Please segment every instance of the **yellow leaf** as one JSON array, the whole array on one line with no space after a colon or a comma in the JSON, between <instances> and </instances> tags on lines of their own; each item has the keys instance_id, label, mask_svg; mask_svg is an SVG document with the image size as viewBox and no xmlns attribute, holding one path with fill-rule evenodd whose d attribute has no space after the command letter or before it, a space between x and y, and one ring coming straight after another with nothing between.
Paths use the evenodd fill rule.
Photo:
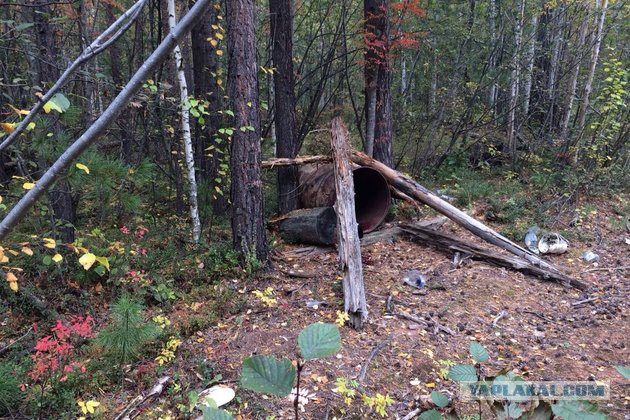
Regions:
<instances>
[{"instance_id":1,"label":"yellow leaf","mask_svg":"<svg viewBox=\"0 0 630 420\"><path fill-rule=\"evenodd\" d=\"M44 243L43 246L50 249L54 249L56 247L56 243L54 239L50 238L43 238Z\"/></svg>"},{"instance_id":2,"label":"yellow leaf","mask_svg":"<svg viewBox=\"0 0 630 420\"><path fill-rule=\"evenodd\" d=\"M223 55L223 50L218 49L217 51L216 49L216 55L221 56Z\"/></svg>"},{"instance_id":3,"label":"yellow leaf","mask_svg":"<svg viewBox=\"0 0 630 420\"><path fill-rule=\"evenodd\" d=\"M27 190L30 190L35 187L35 183L27 182L23 184L23 188Z\"/></svg>"},{"instance_id":4,"label":"yellow leaf","mask_svg":"<svg viewBox=\"0 0 630 420\"><path fill-rule=\"evenodd\" d=\"M28 124L26 130L28 131L32 131L36 126L37 125L33 122L32 122Z\"/></svg>"},{"instance_id":5,"label":"yellow leaf","mask_svg":"<svg viewBox=\"0 0 630 420\"><path fill-rule=\"evenodd\" d=\"M209 40L212 46L215 47L218 45L218 41L216 39L210 38L209 39Z\"/></svg>"},{"instance_id":6,"label":"yellow leaf","mask_svg":"<svg viewBox=\"0 0 630 420\"><path fill-rule=\"evenodd\" d=\"M2 203L3 199L2 195L1 197L0 195L0 203Z\"/></svg>"},{"instance_id":7,"label":"yellow leaf","mask_svg":"<svg viewBox=\"0 0 630 420\"><path fill-rule=\"evenodd\" d=\"M110 269L110 267L108 259L105 257L100 256L102 257L97 256L96 258L95 256L96 261L98 262L103 266L109 271Z\"/></svg>"},{"instance_id":8,"label":"yellow leaf","mask_svg":"<svg viewBox=\"0 0 630 420\"><path fill-rule=\"evenodd\" d=\"M79 259L79 263L83 266L84 270L89 270L95 262L96 260L96 256L92 253L86 253Z\"/></svg>"},{"instance_id":9,"label":"yellow leaf","mask_svg":"<svg viewBox=\"0 0 630 420\"><path fill-rule=\"evenodd\" d=\"M6 280L9 282L17 282L18 280L16 276L11 272L7 272L6 276Z\"/></svg>"},{"instance_id":10,"label":"yellow leaf","mask_svg":"<svg viewBox=\"0 0 630 420\"><path fill-rule=\"evenodd\" d=\"M81 163L77 163L76 166L78 169L83 170L87 174L91 173L90 172L89 168L85 165Z\"/></svg>"},{"instance_id":11,"label":"yellow leaf","mask_svg":"<svg viewBox=\"0 0 630 420\"><path fill-rule=\"evenodd\" d=\"M16 123L0 123L0 127L7 133L12 133L17 125Z\"/></svg>"},{"instance_id":12,"label":"yellow leaf","mask_svg":"<svg viewBox=\"0 0 630 420\"><path fill-rule=\"evenodd\" d=\"M9 287L15 292L19 291L18 290L18 286L17 282L9 282Z\"/></svg>"},{"instance_id":13,"label":"yellow leaf","mask_svg":"<svg viewBox=\"0 0 630 420\"><path fill-rule=\"evenodd\" d=\"M53 261L57 263L61 262L63 259L63 258L60 254L56 253L58 254L55 254L52 258Z\"/></svg>"},{"instance_id":14,"label":"yellow leaf","mask_svg":"<svg viewBox=\"0 0 630 420\"><path fill-rule=\"evenodd\" d=\"M63 111L56 103L52 101L48 101L43 107L44 110L47 114L51 112L51 110L54 110L60 113L63 113Z\"/></svg>"},{"instance_id":15,"label":"yellow leaf","mask_svg":"<svg viewBox=\"0 0 630 420\"><path fill-rule=\"evenodd\" d=\"M24 115L24 116L29 114L29 112L30 111L26 110L19 109L15 107L10 104L7 104L15 113L21 116Z\"/></svg>"},{"instance_id":16,"label":"yellow leaf","mask_svg":"<svg viewBox=\"0 0 630 420\"><path fill-rule=\"evenodd\" d=\"M215 35L216 38L220 40L223 40L224 38L223 34L222 34L218 32Z\"/></svg>"},{"instance_id":17,"label":"yellow leaf","mask_svg":"<svg viewBox=\"0 0 630 420\"><path fill-rule=\"evenodd\" d=\"M27 247L23 247L21 250L23 253L29 256L31 256L33 255L33 251L29 248Z\"/></svg>"}]
</instances>

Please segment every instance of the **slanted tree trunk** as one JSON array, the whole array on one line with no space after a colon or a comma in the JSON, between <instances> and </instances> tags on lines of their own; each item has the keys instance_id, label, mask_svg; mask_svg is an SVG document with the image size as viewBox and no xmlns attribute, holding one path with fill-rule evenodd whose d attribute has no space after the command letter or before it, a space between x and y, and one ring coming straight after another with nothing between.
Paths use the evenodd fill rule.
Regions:
<instances>
[{"instance_id":1,"label":"slanted tree trunk","mask_svg":"<svg viewBox=\"0 0 630 420\"><path fill-rule=\"evenodd\" d=\"M227 179L219 173L222 157L226 155L225 142L217 142L215 136L221 126L222 99L224 92L221 86L223 82L215 48L221 48L221 40L216 37L217 32L221 37L223 33L211 27L220 24L218 17L219 12L215 7L211 7L191 32L191 43L193 62L193 75L195 98L208 101L207 114L204 127L197 123L195 133L195 153L200 177L203 186L213 193L212 207L215 215L223 215L227 209L227 202L225 196L221 194L214 194L216 187L222 187L216 179L222 179L221 185ZM209 40L213 40L218 43L218 47L214 48ZM188 3L192 8L193 0Z\"/></svg>"},{"instance_id":2,"label":"slanted tree trunk","mask_svg":"<svg viewBox=\"0 0 630 420\"><path fill-rule=\"evenodd\" d=\"M603 27L606 15L608 3L608 0L597 0L597 7L600 8L600 13L598 16L597 25L594 34L594 41L588 68L588 73L586 79L582 96L583 100L578 114L576 127L577 131L581 133L584 128L586 115L587 114L595 71L597 65L602 41Z\"/></svg>"},{"instance_id":3,"label":"slanted tree trunk","mask_svg":"<svg viewBox=\"0 0 630 420\"><path fill-rule=\"evenodd\" d=\"M227 4L228 44L228 93L231 103L231 109L234 114L233 125L235 129L231 145L231 176L232 228L234 248L240 252L241 263L253 256L260 261L267 262L268 254L264 217L261 166L260 123L258 105L258 84L256 56L255 17L254 0L230 0Z\"/></svg>"},{"instance_id":4,"label":"slanted tree trunk","mask_svg":"<svg viewBox=\"0 0 630 420\"><path fill-rule=\"evenodd\" d=\"M198 243L200 238L201 226L199 215L197 196L197 186L190 126L190 114L188 106L188 90L186 78L183 67L183 60L181 51L179 45L175 45L174 53L177 77L180 92L181 110L181 124L188 181L189 195L189 203L192 227L192 237L194 243ZM176 13L174 0L168 0L168 16L169 28L172 33L176 25Z\"/></svg>"},{"instance_id":5,"label":"slanted tree trunk","mask_svg":"<svg viewBox=\"0 0 630 420\"><path fill-rule=\"evenodd\" d=\"M515 36L515 43L512 64L512 70L510 86L509 117L508 115L508 149L513 162L516 158L516 154L518 130L516 122L517 115L518 97L520 81L520 57L524 16L525 0L519 0L518 5L518 15L516 19Z\"/></svg>"},{"instance_id":6,"label":"slanted tree trunk","mask_svg":"<svg viewBox=\"0 0 630 420\"><path fill-rule=\"evenodd\" d=\"M293 42L292 38L293 16L292 0L269 0L272 42L273 46L273 64L276 69L273 76L274 92L274 118L277 141L276 146L276 158L294 158L298 151L298 145L295 121L295 105L293 59ZM278 188L278 203L280 213L286 213L297 208L298 171L296 167L278 168L277 178Z\"/></svg>"}]
</instances>

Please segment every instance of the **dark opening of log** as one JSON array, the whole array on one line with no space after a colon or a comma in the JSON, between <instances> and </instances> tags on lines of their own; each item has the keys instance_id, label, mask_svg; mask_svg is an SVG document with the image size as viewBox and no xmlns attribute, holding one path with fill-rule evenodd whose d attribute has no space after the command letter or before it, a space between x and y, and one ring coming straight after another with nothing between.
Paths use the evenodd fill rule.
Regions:
<instances>
[{"instance_id":1,"label":"dark opening of log","mask_svg":"<svg viewBox=\"0 0 630 420\"><path fill-rule=\"evenodd\" d=\"M360 167L353 170L353 177L355 192L355 212L360 232L368 233L376 229L385 218L389 209L391 197L388 183L378 170L365 167ZM300 191L299 196L301 208L324 207L331 207L335 202L334 175L332 165L306 165L300 168Z\"/></svg>"}]
</instances>

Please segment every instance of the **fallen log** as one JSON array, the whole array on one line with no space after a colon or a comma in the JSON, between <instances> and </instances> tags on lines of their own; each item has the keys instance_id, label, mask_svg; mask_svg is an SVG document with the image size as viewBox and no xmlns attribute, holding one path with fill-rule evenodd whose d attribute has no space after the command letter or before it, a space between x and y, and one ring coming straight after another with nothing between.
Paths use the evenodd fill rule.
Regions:
<instances>
[{"instance_id":1,"label":"fallen log","mask_svg":"<svg viewBox=\"0 0 630 420\"><path fill-rule=\"evenodd\" d=\"M510 268L523 273L533 275L548 281L559 283L567 287L574 287L581 290L585 290L590 287L588 284L572 278L556 270L550 270L531 263L523 258L511 255L504 255L490 249L482 247L474 243L451 237L441 232L413 224L403 224L400 228L415 241L434 246L443 251L451 251L469 254L474 259L482 260L498 266Z\"/></svg>"},{"instance_id":2,"label":"fallen log","mask_svg":"<svg viewBox=\"0 0 630 420\"><path fill-rule=\"evenodd\" d=\"M379 242L391 242L403 233L403 229L399 226L395 226L367 234L361 240L361 245L370 245ZM447 217L439 216L431 219L412 222L411 225L436 229L443 225L447 221Z\"/></svg>"},{"instance_id":3,"label":"fallen log","mask_svg":"<svg viewBox=\"0 0 630 420\"><path fill-rule=\"evenodd\" d=\"M526 260L532 265L542 268L546 271L555 273L560 276L568 277L563 275L558 268L543 260L524 248L511 241L492 229L443 200L427 189L409 177L360 152L354 151L351 156L352 161L356 164L378 170L385 178L389 184L404 194L428 206L446 216L482 239Z\"/></svg>"},{"instance_id":4,"label":"fallen log","mask_svg":"<svg viewBox=\"0 0 630 420\"><path fill-rule=\"evenodd\" d=\"M318 245L333 245L336 241L336 215L333 207L317 207L319 208L301 209L290 212L277 224L282 238L285 242L294 243L304 243Z\"/></svg>"},{"instance_id":5,"label":"fallen log","mask_svg":"<svg viewBox=\"0 0 630 420\"><path fill-rule=\"evenodd\" d=\"M333 160L330 156L322 155L317 155L313 156L298 156L295 158L274 158L266 160L262 162L262 168L269 168L285 166L292 166L309 164L320 163L329 163Z\"/></svg>"}]
</instances>

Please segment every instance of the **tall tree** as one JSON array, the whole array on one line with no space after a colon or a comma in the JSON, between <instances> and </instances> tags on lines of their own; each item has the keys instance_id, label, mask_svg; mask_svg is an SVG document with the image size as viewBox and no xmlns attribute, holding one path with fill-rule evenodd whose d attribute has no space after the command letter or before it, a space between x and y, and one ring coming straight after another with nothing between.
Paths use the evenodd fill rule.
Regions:
<instances>
[{"instance_id":1,"label":"tall tree","mask_svg":"<svg viewBox=\"0 0 630 420\"><path fill-rule=\"evenodd\" d=\"M234 114L234 132L231 145L231 176L232 226L234 248L239 251L242 262L253 255L260 261L267 262L268 254L263 209L263 197L261 175L261 158L260 121L258 105L258 82L256 58L255 14L254 0L230 0L227 4L228 48L228 93L231 103L231 109Z\"/></svg>"},{"instance_id":2,"label":"tall tree","mask_svg":"<svg viewBox=\"0 0 630 420\"><path fill-rule=\"evenodd\" d=\"M199 242L201 230L201 226L198 207L197 192L197 186L190 126L190 111L187 104L188 100L188 88L183 66L183 59L179 44L174 47L175 68L180 92L181 112L181 124L188 180L190 213L192 225L192 237L195 244ZM174 0L168 0L168 19L170 32L173 31L176 25L176 13Z\"/></svg>"},{"instance_id":3,"label":"tall tree","mask_svg":"<svg viewBox=\"0 0 630 420\"><path fill-rule=\"evenodd\" d=\"M517 139L518 131L516 122L517 114L518 94L519 90L521 73L520 68L520 56L524 18L525 0L519 0L518 5L518 13L516 21L515 34L515 46L512 63L512 71L510 85L510 96L508 122L508 149L511 157L515 160Z\"/></svg>"},{"instance_id":4,"label":"tall tree","mask_svg":"<svg viewBox=\"0 0 630 420\"><path fill-rule=\"evenodd\" d=\"M294 91L293 50L293 13L292 0L269 0L272 40L273 44L272 57L275 69L273 77L275 131L277 140L276 145L276 156L280 158L292 158L296 156L298 151L298 142L295 123L295 107L296 101ZM279 210L282 214L297 208L298 171L295 166L278 168L278 198Z\"/></svg>"},{"instance_id":5,"label":"tall tree","mask_svg":"<svg viewBox=\"0 0 630 420\"><path fill-rule=\"evenodd\" d=\"M592 90L592 84L599 56L602 39L604 22L608 5L608 0L597 0L597 7L599 8L599 12L596 24L596 27L593 33L594 40L588 68L588 74L586 79L582 96L582 102L578 113L576 129L578 133L581 133L584 128L586 114L589 105L590 97Z\"/></svg>"},{"instance_id":6,"label":"tall tree","mask_svg":"<svg viewBox=\"0 0 630 420\"><path fill-rule=\"evenodd\" d=\"M380 59L378 65L377 80L374 140L374 145L373 154L374 158L390 167L393 165L392 156L393 120L392 111L392 93L391 89L392 81L390 29L389 16L389 0L384 0L379 7L378 26L379 38L382 50Z\"/></svg>"},{"instance_id":7,"label":"tall tree","mask_svg":"<svg viewBox=\"0 0 630 420\"><path fill-rule=\"evenodd\" d=\"M191 44L193 63L194 92L196 98L207 101L208 105L208 115L203 126L197 124L195 132L195 152L201 180L205 183L209 191L215 191L215 187L221 187L216 179L221 179L220 172L221 159L226 153L224 142L218 142L215 136L221 126L222 91L221 86L223 82L221 74L221 68L216 50L220 45L223 34L220 28L220 7L214 6L209 9L191 32ZM226 212L227 206L226 198L221 194L217 194L213 202L213 213L220 215ZM191 8L195 1L190 0L189 4ZM213 46L212 41L218 46Z\"/></svg>"}]
</instances>

